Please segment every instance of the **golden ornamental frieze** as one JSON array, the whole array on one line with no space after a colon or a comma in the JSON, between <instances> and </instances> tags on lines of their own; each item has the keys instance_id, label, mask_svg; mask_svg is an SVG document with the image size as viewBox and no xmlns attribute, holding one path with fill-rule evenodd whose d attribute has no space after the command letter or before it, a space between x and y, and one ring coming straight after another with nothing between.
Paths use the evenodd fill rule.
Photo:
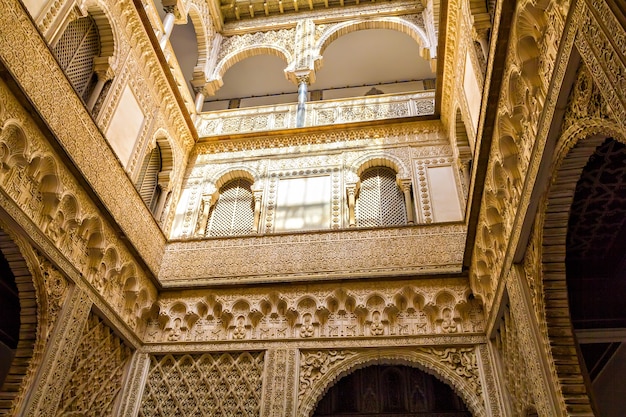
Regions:
<instances>
[{"instance_id":1,"label":"golden ornamental frieze","mask_svg":"<svg viewBox=\"0 0 626 417\"><path fill-rule=\"evenodd\" d=\"M311 145L314 149L325 150L326 144L343 143L348 146L354 141L364 140L373 145L385 140L385 143L408 143L418 141L444 141L446 136L440 121L420 121L422 122L400 123L391 125L360 128L336 129L330 130L322 129L318 132L294 133L287 135L272 135L259 133L238 139L222 140L203 139L195 146L193 154L197 155L227 153L225 152L262 151L266 149L271 149L275 152L291 146Z\"/></svg>"},{"instance_id":2,"label":"golden ornamental frieze","mask_svg":"<svg viewBox=\"0 0 626 417\"><path fill-rule=\"evenodd\" d=\"M430 91L402 95L394 94L372 98L365 98L330 100L308 103L304 126L309 127L326 126L346 123L365 122L373 120L393 119L435 115L435 93ZM296 104L282 104L281 105L260 107L248 109L209 112L201 114L196 121L198 136L206 138L216 136L260 132L279 131L296 127ZM220 67L215 70L220 72L224 69ZM219 78L220 74L214 74L215 79Z\"/></svg>"},{"instance_id":3,"label":"golden ornamental frieze","mask_svg":"<svg viewBox=\"0 0 626 417\"><path fill-rule=\"evenodd\" d=\"M461 225L446 225L334 231L283 234L228 238L215 238L204 240L171 243L167 246L159 276L160 281L166 286L247 283L272 281L276 280L287 281L307 279L322 280L337 278L354 278L372 276L456 272L460 271L465 241L465 227Z\"/></svg>"},{"instance_id":4,"label":"golden ornamental frieze","mask_svg":"<svg viewBox=\"0 0 626 417\"><path fill-rule=\"evenodd\" d=\"M558 88L547 88L553 76L560 83L564 79L565 63L554 69L547 63L553 61L562 42L566 53L573 43L576 22L571 23L566 32L563 23L569 8L552 2L544 11L542 20L535 15L538 11L530 4L519 4L516 10L515 29L511 31L513 41L507 53L506 66L509 70L505 74L496 120L487 173L476 242L473 256L471 276L472 286L477 295L483 296L489 306L495 294L501 295L504 269L502 265L510 263L512 255L505 244L512 235L519 236L523 221L519 219L520 213L512 208L518 207L524 212L529 204L520 204L521 201L529 201L531 188L525 187L525 183L537 174L542 150L537 150L536 142L540 140L541 146L545 145L551 118L556 104ZM536 32L524 23L529 21L541 22L544 26L541 32ZM524 55L523 51L529 52L527 42L532 42L534 54ZM546 33L545 37L536 33ZM545 111L544 118L539 116Z\"/></svg>"},{"instance_id":5,"label":"golden ornamental frieze","mask_svg":"<svg viewBox=\"0 0 626 417\"><path fill-rule=\"evenodd\" d=\"M325 8L322 10L302 10L295 14L284 14L280 15L255 17L254 19L245 19L234 22L226 22L221 32L224 36L228 36L245 33L252 33L272 27L278 29L295 27L299 21L310 19L316 21L316 26L319 25L358 18L364 19L373 17L407 15L408 14L422 13L424 9L422 5L413 1L400 0L386 3L376 4L372 4L364 3L356 7L344 7L331 9Z\"/></svg>"}]
</instances>

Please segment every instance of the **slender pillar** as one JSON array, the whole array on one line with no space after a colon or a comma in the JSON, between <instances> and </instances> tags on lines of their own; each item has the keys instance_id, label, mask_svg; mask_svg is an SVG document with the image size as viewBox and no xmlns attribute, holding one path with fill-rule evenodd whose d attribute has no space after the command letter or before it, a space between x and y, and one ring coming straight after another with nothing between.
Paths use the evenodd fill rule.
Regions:
<instances>
[{"instance_id":1,"label":"slender pillar","mask_svg":"<svg viewBox=\"0 0 626 417\"><path fill-rule=\"evenodd\" d=\"M402 180L401 183L402 189L404 196L406 210L407 216L407 224L411 225L415 224L414 214L413 213L413 206L411 196L411 180Z\"/></svg>"},{"instance_id":2,"label":"slender pillar","mask_svg":"<svg viewBox=\"0 0 626 417\"><path fill-rule=\"evenodd\" d=\"M97 75L97 82L91 94L87 103L87 107L90 111L94 109L95 104L103 89L105 82L105 80L99 75Z\"/></svg>"},{"instance_id":3,"label":"slender pillar","mask_svg":"<svg viewBox=\"0 0 626 417\"><path fill-rule=\"evenodd\" d=\"M201 237L205 235L208 224L209 216L209 211L210 213L212 199L211 195L203 195L202 197L200 209L198 214L198 218L195 232L195 236Z\"/></svg>"},{"instance_id":4,"label":"slender pillar","mask_svg":"<svg viewBox=\"0 0 626 417\"><path fill-rule=\"evenodd\" d=\"M161 218L162 212L166 201L170 191L169 184L170 186L170 179L171 171L165 171L163 172L159 172L158 177L158 185L161 190L156 207L155 206L154 216L157 220Z\"/></svg>"},{"instance_id":5,"label":"slender pillar","mask_svg":"<svg viewBox=\"0 0 626 417\"><path fill-rule=\"evenodd\" d=\"M163 20L164 32L159 42L161 49L164 49L167 43L173 29L175 20L175 15L173 11L173 7L166 7L165 9L167 13Z\"/></svg>"},{"instance_id":6,"label":"slender pillar","mask_svg":"<svg viewBox=\"0 0 626 417\"><path fill-rule=\"evenodd\" d=\"M195 105L196 113L201 113L203 108L205 96L202 91L197 91L196 94L195 101Z\"/></svg>"},{"instance_id":7,"label":"slender pillar","mask_svg":"<svg viewBox=\"0 0 626 417\"><path fill-rule=\"evenodd\" d=\"M93 69L97 77L97 82L94 88L89 97L87 104L87 108L91 111L94 107L97 101L101 94L105 84L108 80L112 79L114 75L113 71L109 63L109 58L97 57L94 60Z\"/></svg>"},{"instance_id":8,"label":"slender pillar","mask_svg":"<svg viewBox=\"0 0 626 417\"><path fill-rule=\"evenodd\" d=\"M349 216L349 227L356 227L355 204L356 184L348 184L347 187L348 202Z\"/></svg>"},{"instance_id":9,"label":"slender pillar","mask_svg":"<svg viewBox=\"0 0 626 417\"><path fill-rule=\"evenodd\" d=\"M297 78L299 83L298 88L298 101L297 110L296 127L302 127L304 126L306 111L306 105L308 92L308 88L309 76L299 76Z\"/></svg>"},{"instance_id":10,"label":"slender pillar","mask_svg":"<svg viewBox=\"0 0 626 417\"><path fill-rule=\"evenodd\" d=\"M263 194L262 190L255 190L257 191L253 191L254 201L254 214L253 233L259 233L259 228L261 209L262 196Z\"/></svg>"}]
</instances>

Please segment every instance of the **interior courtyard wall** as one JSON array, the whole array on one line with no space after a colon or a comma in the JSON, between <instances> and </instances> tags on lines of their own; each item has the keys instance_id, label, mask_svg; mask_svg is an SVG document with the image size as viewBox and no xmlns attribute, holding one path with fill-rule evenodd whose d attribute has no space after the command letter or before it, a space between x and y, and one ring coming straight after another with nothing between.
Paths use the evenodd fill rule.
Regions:
<instances>
[{"instance_id":1,"label":"interior courtyard wall","mask_svg":"<svg viewBox=\"0 0 626 417\"><path fill-rule=\"evenodd\" d=\"M504 369L504 386L511 385L511 375L526 375L520 387L509 387L506 395L512 396L512 416L536 409L539 415L568 415L587 410L571 408L570 393L560 382L561 371L554 363L553 340L546 317L544 275L540 268L544 236L535 228L528 239L528 250L521 260L514 256L518 247L527 248L521 237L521 225L528 216L534 222L535 214L526 212L550 130L556 105L574 45L589 69L613 118L613 135L623 131L624 111L623 89L615 87L623 84L624 31L603 1L574 2L570 11L568 2L518 2L518 25L515 29L508 69L481 214L481 228L471 270L471 289L485 301L488 335L501 323L502 312L507 302L510 316L523 325L512 326L504 319L504 333L510 335L510 348L500 349L502 358L493 362ZM84 194L64 165L56 154L3 83L3 142L9 151L3 162L3 185L0 201L4 219L10 222L55 265L74 287L60 303L61 308L43 364L37 371L34 390L26 409L52 407L59 402L47 395L60 396L68 376L54 380L54 371L71 367L82 326L94 302L120 334L136 348L142 344L134 332L148 320L139 311L156 304L144 301L121 315L113 310L141 293L140 288L148 288L148 299L155 301L156 293L138 266L130 267L134 257L105 222L99 229L105 243L83 257L86 246L61 245L63 233L82 225L91 228L99 208ZM164 308L165 316L149 314L150 320L156 320L162 340L176 333L170 314L190 329L204 317L208 319L211 299L208 294L195 304L184 302ZM195 350L252 351L267 342L267 353L289 356L291 370L299 363L301 377L306 369L293 346L285 350L283 342L253 340L235 343L226 339L220 344L198 343ZM135 395L143 390L149 363L147 351L156 355L168 351L181 355L189 346L157 342L135 356L143 358L130 373ZM330 354L328 347L369 351L375 344L396 343L392 337L372 337L353 343L288 341L315 352L323 350L322 356ZM456 343L448 335L434 334L424 338L405 339L414 353L414 345L427 346L442 344L449 350ZM15 14L16 3L4 1L9 19L2 22L3 27L30 27L23 15ZM265 405L273 410L294 410L298 402L276 393ZM266 295L256 300L258 307L280 317L280 297ZM453 337L462 345L485 347L488 342L482 332L478 334L461 334ZM230 337L236 334L253 335L253 320L263 321L255 312L244 317L243 333L230 329ZM264 399L285 382L275 377L262 388ZM138 410L139 395L130 400L126 390L124 405L131 415ZM115 282L136 275L137 280L109 288L100 288L98 282ZM471 379L486 381L482 366L470 365ZM29 93L36 89L20 76L26 72L13 66L19 82ZM509 359L515 355L533 358L534 368ZM56 233L50 226L60 211L64 229ZM361 319L361 329L372 331L374 320ZM42 170L27 170L25 160ZM45 117L45 105L33 100ZM572 15L567 25L565 18L568 11ZM458 366L463 373L467 366ZM561 149L569 149L571 142Z\"/></svg>"}]
</instances>

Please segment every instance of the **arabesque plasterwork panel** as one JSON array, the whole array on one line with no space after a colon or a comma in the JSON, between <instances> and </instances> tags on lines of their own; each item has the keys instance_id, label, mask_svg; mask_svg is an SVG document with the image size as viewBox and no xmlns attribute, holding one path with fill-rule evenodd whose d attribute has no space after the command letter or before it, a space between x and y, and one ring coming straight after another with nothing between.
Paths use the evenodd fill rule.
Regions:
<instances>
[{"instance_id":1,"label":"arabesque plasterwork panel","mask_svg":"<svg viewBox=\"0 0 626 417\"><path fill-rule=\"evenodd\" d=\"M131 328L135 326L142 304L150 301L156 294L156 289L112 226L102 219L101 212L71 173L60 161L58 156L34 122L3 83L0 83L0 92L3 105L0 111L0 143L5 151L1 159L0 186L2 193L0 204L14 219L22 219L19 227L37 229L28 233L29 238L36 240L44 256L53 256L56 249L66 265L61 269L84 288L87 283L104 299L118 311ZM58 279L55 270L47 266L41 258L42 271L50 281L62 286L63 281ZM50 295L52 300L59 296L57 287ZM56 265L61 261L54 259Z\"/></svg>"},{"instance_id":2,"label":"arabesque plasterwork panel","mask_svg":"<svg viewBox=\"0 0 626 417\"><path fill-rule=\"evenodd\" d=\"M166 250L159 278L165 286L246 283L274 281L313 280L435 273L449 273L460 272L465 240L465 227L461 225L435 225L392 228L352 230L226 238L213 238L209 240L171 243ZM254 261L242 263L245 258Z\"/></svg>"},{"instance_id":3,"label":"arabesque plasterwork panel","mask_svg":"<svg viewBox=\"0 0 626 417\"><path fill-rule=\"evenodd\" d=\"M114 215L153 270L158 269L160 255L165 239L157 225L152 220L138 194L128 180L120 164L109 149L105 139L94 123L63 73L24 11L11 1L6 1L3 5L4 27L16 27L9 36L5 36L0 51L4 61L40 112L67 151L77 162L108 208ZM67 96L67 101L61 108L57 104L56 96ZM39 88L42 82L59 90L57 92ZM45 51L40 54L30 54L24 44L30 45L31 49ZM80 141L75 139L87 136L93 139ZM65 112L63 116L59 113L60 108ZM16 25L16 20L23 24Z\"/></svg>"},{"instance_id":4,"label":"arabesque plasterwork panel","mask_svg":"<svg viewBox=\"0 0 626 417\"><path fill-rule=\"evenodd\" d=\"M451 385L462 398L474 416L481 416L492 415L486 413L484 396L484 389L481 383L477 357L476 347L425 347L420 346L411 348L370 349L306 350L300 351L300 364L298 398L298 417L307 417L311 415L317 402L324 392L342 375L351 370L371 364L400 362L421 368L437 376L442 380Z\"/></svg>"}]
</instances>

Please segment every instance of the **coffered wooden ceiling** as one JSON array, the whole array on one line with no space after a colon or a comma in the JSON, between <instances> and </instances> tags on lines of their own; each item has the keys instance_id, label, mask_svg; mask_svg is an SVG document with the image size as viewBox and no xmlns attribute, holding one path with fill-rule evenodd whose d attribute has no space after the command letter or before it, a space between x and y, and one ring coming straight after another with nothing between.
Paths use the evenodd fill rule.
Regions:
<instances>
[{"instance_id":1,"label":"coffered wooden ceiling","mask_svg":"<svg viewBox=\"0 0 626 417\"><path fill-rule=\"evenodd\" d=\"M389 5L399 0L387 0L383 1L379 0L214 0L219 2L221 12L225 23L238 21L262 17L267 17L315 11L320 11L342 8L353 8L357 7L368 8L377 2ZM414 12L420 12L424 9L420 1L416 1Z\"/></svg>"}]
</instances>

